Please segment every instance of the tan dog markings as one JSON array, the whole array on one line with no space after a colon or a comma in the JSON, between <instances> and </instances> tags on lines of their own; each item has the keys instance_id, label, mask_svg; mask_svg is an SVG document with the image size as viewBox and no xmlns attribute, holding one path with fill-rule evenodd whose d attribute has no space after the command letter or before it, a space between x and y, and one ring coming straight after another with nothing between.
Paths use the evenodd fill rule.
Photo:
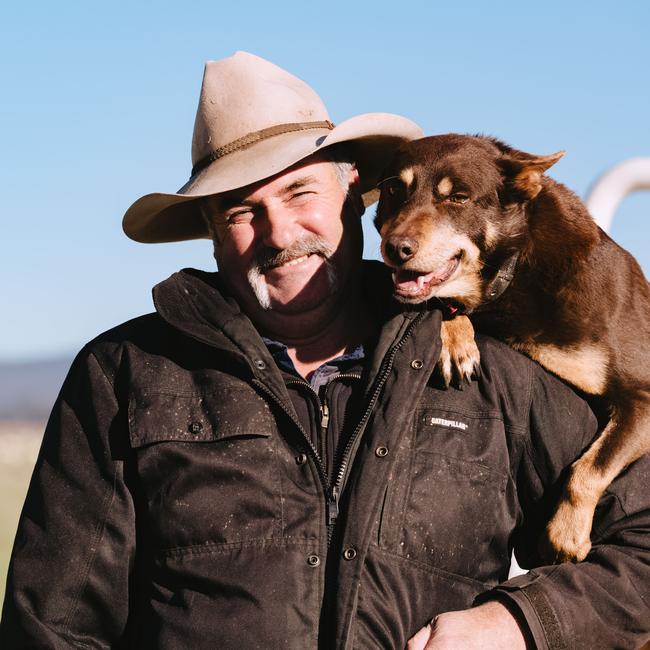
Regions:
<instances>
[{"instance_id":1,"label":"tan dog markings","mask_svg":"<svg viewBox=\"0 0 650 650\"><path fill-rule=\"evenodd\" d=\"M614 407L611 419L601 434L584 454L572 465L570 474L557 508L546 529L548 546L541 548L547 559L555 561L580 560L585 558L591 547L590 534L594 512L600 497L614 478L629 464L647 452L648 426L650 395L647 391L640 391L638 398L642 406L636 409L627 407L620 409Z\"/></svg>"},{"instance_id":2,"label":"tan dog markings","mask_svg":"<svg viewBox=\"0 0 650 650\"><path fill-rule=\"evenodd\" d=\"M602 395L606 387L608 360L605 350L595 345L588 344L563 348L552 345L516 344L512 346L525 353L538 362L547 369L589 394Z\"/></svg>"},{"instance_id":3,"label":"tan dog markings","mask_svg":"<svg viewBox=\"0 0 650 650\"><path fill-rule=\"evenodd\" d=\"M414 179L414 172L412 168L408 167L401 171L400 176L401 180L405 183L406 189L410 187Z\"/></svg>"},{"instance_id":4,"label":"tan dog markings","mask_svg":"<svg viewBox=\"0 0 650 650\"><path fill-rule=\"evenodd\" d=\"M600 497L608 485L632 458L621 456L619 463L611 463L603 472L596 467L607 439L616 436L622 429L615 415L603 432L586 453L573 464L569 478L555 512L546 529L546 538L542 543L541 551L545 559L551 562L576 560L580 561L585 558L591 547L590 535L594 511ZM608 356L604 349L594 344L562 347L551 345L515 344L514 347L524 352L537 361L547 369L588 393L598 395L604 394L607 382ZM637 458L643 451L633 454Z\"/></svg>"},{"instance_id":5,"label":"tan dog markings","mask_svg":"<svg viewBox=\"0 0 650 650\"><path fill-rule=\"evenodd\" d=\"M421 272L429 272L440 267L456 256L460 255L459 266L451 277L441 284L432 286L428 295L423 300L436 296L442 298L454 298L462 295L464 303L473 308L481 302L482 295L480 271L482 267L479 249L466 234L459 232L450 222L437 220L436 227L432 229L431 225L436 219L436 215L426 210L421 210L402 218L398 223L387 222L380 227L380 233L382 240L382 253L387 264L389 264L383 247L389 237L403 235L415 238L419 243L418 253L402 267L406 270Z\"/></svg>"},{"instance_id":6,"label":"tan dog markings","mask_svg":"<svg viewBox=\"0 0 650 650\"><path fill-rule=\"evenodd\" d=\"M474 330L471 322L467 316L462 315L442 322L440 333L442 346L438 363L445 386L449 386L454 378L454 372L458 373L457 379L461 382L470 382L473 375L478 369L480 361L480 354L474 338Z\"/></svg>"},{"instance_id":7,"label":"tan dog markings","mask_svg":"<svg viewBox=\"0 0 650 650\"><path fill-rule=\"evenodd\" d=\"M492 223L488 221L486 224L485 237L486 248L491 248L498 242L499 238L499 232L497 227Z\"/></svg>"},{"instance_id":8,"label":"tan dog markings","mask_svg":"<svg viewBox=\"0 0 650 650\"><path fill-rule=\"evenodd\" d=\"M438 193L442 196L449 196L453 188L453 183L449 177L443 177L437 186Z\"/></svg>"},{"instance_id":9,"label":"tan dog markings","mask_svg":"<svg viewBox=\"0 0 650 650\"><path fill-rule=\"evenodd\" d=\"M432 231L425 222L425 229L421 230L418 238L420 245L417 255L404 267L408 269L426 272L438 268L452 258L460 254L461 256L457 270L446 282L431 288L430 297L451 298L462 296L466 305L473 307L482 299L480 272L482 266L479 249L466 234L460 232L449 223L441 223ZM410 231L406 228L404 232Z\"/></svg>"},{"instance_id":10,"label":"tan dog markings","mask_svg":"<svg viewBox=\"0 0 650 650\"><path fill-rule=\"evenodd\" d=\"M622 465L605 473L597 471L594 466L594 460L602 443L602 436L592 446L583 457L579 458L572 466L569 478L553 515L546 528L546 539L541 540L541 550L544 557L548 562L581 561L587 556L591 548L590 536L594 512L600 497L609 484L622 469ZM611 421L601 436L610 434L615 425Z\"/></svg>"}]
</instances>

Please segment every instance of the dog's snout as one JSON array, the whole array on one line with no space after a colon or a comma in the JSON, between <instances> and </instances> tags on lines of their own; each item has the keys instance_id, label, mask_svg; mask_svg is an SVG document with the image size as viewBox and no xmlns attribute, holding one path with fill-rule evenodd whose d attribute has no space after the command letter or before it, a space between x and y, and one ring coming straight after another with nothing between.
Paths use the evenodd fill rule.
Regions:
<instances>
[{"instance_id":1,"label":"dog's snout","mask_svg":"<svg viewBox=\"0 0 650 650\"><path fill-rule=\"evenodd\" d=\"M397 236L389 238L385 244L385 251L390 261L396 264L402 264L408 261L417 253L419 246L418 241L412 238Z\"/></svg>"}]
</instances>

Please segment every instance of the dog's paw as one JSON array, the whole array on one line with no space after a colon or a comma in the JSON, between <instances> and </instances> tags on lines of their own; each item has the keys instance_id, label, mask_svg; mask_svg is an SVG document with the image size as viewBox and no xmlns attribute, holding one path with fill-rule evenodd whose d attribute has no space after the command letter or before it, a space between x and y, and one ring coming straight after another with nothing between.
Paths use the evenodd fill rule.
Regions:
<instances>
[{"instance_id":1,"label":"dog's paw","mask_svg":"<svg viewBox=\"0 0 650 650\"><path fill-rule=\"evenodd\" d=\"M474 332L472 324L467 316L458 316L451 320L443 321L441 327L441 338L442 346L438 366L446 388L453 384L461 389L464 383L470 383L472 378L478 376L480 367L480 354L474 338Z\"/></svg>"},{"instance_id":2,"label":"dog's paw","mask_svg":"<svg viewBox=\"0 0 650 650\"><path fill-rule=\"evenodd\" d=\"M575 507L564 497L560 502L554 515L547 525L544 536L540 541L539 550L543 560L550 564L566 562L578 562L584 560L591 549L590 537L593 515L593 509L589 507Z\"/></svg>"}]
</instances>

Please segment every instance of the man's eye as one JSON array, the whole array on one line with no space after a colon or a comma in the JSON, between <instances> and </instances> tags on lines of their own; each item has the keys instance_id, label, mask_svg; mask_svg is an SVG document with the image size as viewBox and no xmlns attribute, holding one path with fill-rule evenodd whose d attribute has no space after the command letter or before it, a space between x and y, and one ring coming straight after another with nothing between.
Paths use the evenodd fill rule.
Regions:
<instances>
[{"instance_id":1,"label":"man's eye","mask_svg":"<svg viewBox=\"0 0 650 650\"><path fill-rule=\"evenodd\" d=\"M461 204L467 203L469 200L469 195L462 193L454 193L447 197L446 200L452 203Z\"/></svg>"},{"instance_id":2,"label":"man's eye","mask_svg":"<svg viewBox=\"0 0 650 650\"><path fill-rule=\"evenodd\" d=\"M312 195L316 193L315 191L311 190L300 190L302 191L295 192L290 195L290 200L293 200L299 198L304 197L308 195Z\"/></svg>"},{"instance_id":3,"label":"man's eye","mask_svg":"<svg viewBox=\"0 0 650 650\"><path fill-rule=\"evenodd\" d=\"M229 225L232 224L248 223L253 219L254 215L252 210L240 210L235 212L228 214L226 220Z\"/></svg>"}]
</instances>

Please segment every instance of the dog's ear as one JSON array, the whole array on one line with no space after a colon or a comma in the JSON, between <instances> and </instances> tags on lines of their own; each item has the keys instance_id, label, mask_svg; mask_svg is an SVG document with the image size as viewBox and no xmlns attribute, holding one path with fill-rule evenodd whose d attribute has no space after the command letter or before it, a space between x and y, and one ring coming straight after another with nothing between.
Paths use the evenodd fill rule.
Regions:
<instances>
[{"instance_id":1,"label":"dog's ear","mask_svg":"<svg viewBox=\"0 0 650 650\"><path fill-rule=\"evenodd\" d=\"M543 173L564 156L565 152L563 150L547 156L539 156L516 150L510 150L502 159L502 165L513 186L518 190L524 194L527 199L531 199L535 198L542 188L541 179Z\"/></svg>"}]
</instances>

